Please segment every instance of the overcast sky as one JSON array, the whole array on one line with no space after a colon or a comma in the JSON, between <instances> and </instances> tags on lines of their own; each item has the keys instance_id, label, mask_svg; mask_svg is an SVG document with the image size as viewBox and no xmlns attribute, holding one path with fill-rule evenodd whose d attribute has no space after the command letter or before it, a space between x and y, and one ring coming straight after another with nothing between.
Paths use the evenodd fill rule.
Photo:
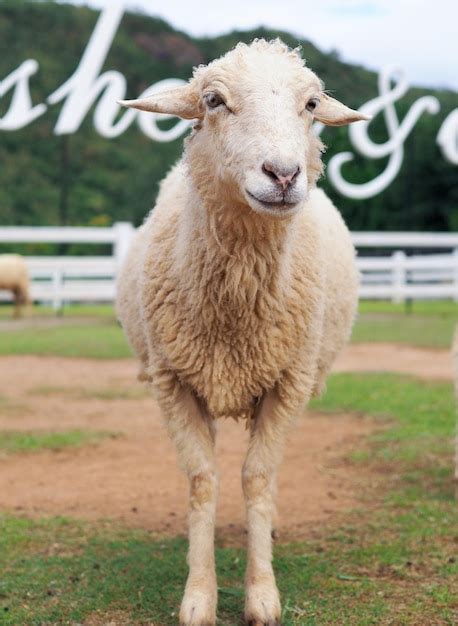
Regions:
<instances>
[{"instance_id":1,"label":"overcast sky","mask_svg":"<svg viewBox=\"0 0 458 626\"><path fill-rule=\"evenodd\" d=\"M458 88L458 0L231 0L224 2L217 0L124 0L126 10L140 9L144 12L162 17L178 28L194 35L215 35L234 29L248 29L261 25L290 31L310 40L323 50L337 49L344 60L360 63L372 69L388 65L398 65L406 70L409 82L417 85ZM69 0L75 3L86 4L99 8L107 5L111 0Z\"/></svg>"}]
</instances>

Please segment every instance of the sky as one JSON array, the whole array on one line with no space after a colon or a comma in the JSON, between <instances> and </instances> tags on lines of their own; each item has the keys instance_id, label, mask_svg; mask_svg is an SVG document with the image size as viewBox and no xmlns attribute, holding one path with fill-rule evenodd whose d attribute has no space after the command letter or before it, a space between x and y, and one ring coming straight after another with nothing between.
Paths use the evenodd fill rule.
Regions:
<instances>
[{"instance_id":1,"label":"sky","mask_svg":"<svg viewBox=\"0 0 458 626\"><path fill-rule=\"evenodd\" d=\"M458 90L458 0L231 0L227 2L212 0L191 1L187 0L123 0L127 10L138 9L148 14L162 17L175 27L194 35L216 35L235 29L250 29L260 25L288 31L310 40L323 51L338 50L343 60L360 64L375 70L392 65L403 68L406 73L409 83L422 86L446 87ZM106 6L111 0L63 0L99 8Z\"/></svg>"}]
</instances>

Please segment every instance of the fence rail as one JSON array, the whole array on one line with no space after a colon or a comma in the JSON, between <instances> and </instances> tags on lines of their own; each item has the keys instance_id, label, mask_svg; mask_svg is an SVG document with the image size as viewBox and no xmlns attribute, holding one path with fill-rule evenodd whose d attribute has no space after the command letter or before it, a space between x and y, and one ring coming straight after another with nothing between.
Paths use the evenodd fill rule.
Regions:
<instances>
[{"instance_id":1,"label":"fence rail","mask_svg":"<svg viewBox=\"0 0 458 626\"><path fill-rule=\"evenodd\" d=\"M357 248L385 248L410 249L421 248L430 249L444 248L453 249L458 248L458 234L454 233L436 233L402 232L361 232L353 231L352 236L354 244Z\"/></svg>"},{"instance_id":2,"label":"fence rail","mask_svg":"<svg viewBox=\"0 0 458 626\"><path fill-rule=\"evenodd\" d=\"M357 261L361 276L360 297L368 299L389 299L395 302L401 302L407 299L428 299L451 298L458 302L458 234L444 233L401 233L353 232L352 238L360 254ZM0 227L0 243L65 243L108 244L112 246L112 256L32 256L26 257L32 281L32 296L35 301L49 303L57 310L69 302L112 302L116 294L116 279L119 268L127 253L135 230L129 222L119 222L108 228L58 227ZM362 252L374 248L385 253L379 256L364 256ZM10 293L0 291L0 299L10 299Z\"/></svg>"}]
</instances>

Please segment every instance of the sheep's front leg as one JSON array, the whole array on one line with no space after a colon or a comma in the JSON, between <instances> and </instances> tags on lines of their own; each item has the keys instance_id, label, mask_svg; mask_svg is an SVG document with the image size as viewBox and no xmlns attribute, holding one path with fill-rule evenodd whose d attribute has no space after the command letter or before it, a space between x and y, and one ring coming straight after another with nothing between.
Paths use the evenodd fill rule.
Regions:
<instances>
[{"instance_id":1,"label":"sheep's front leg","mask_svg":"<svg viewBox=\"0 0 458 626\"><path fill-rule=\"evenodd\" d=\"M242 474L242 482L247 511L248 531L248 544L247 567L245 583L245 621L252 626L272 626L280 624L281 609L279 595L272 566L272 522L275 511L274 500L277 468L281 458L285 436L290 422L289 416L282 406L276 392L272 391L266 396L252 425L249 447Z\"/></svg>"},{"instance_id":2,"label":"sheep's front leg","mask_svg":"<svg viewBox=\"0 0 458 626\"><path fill-rule=\"evenodd\" d=\"M180 612L180 623L184 626L209 626L215 624L216 618L217 592L214 553L214 532L217 491L217 476L214 455L214 446L215 432L213 422L199 405L191 393L180 388L171 394L174 399L173 403L167 402L165 409L169 433L176 445L180 462L188 476L190 488L189 533L189 550L188 555L189 573Z\"/></svg>"}]
</instances>

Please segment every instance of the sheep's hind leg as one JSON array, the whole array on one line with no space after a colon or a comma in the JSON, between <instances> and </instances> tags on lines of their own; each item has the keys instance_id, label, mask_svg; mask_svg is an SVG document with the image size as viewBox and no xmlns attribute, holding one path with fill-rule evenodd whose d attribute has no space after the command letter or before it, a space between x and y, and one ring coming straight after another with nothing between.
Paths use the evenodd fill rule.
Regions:
<instances>
[{"instance_id":1,"label":"sheep's hind leg","mask_svg":"<svg viewBox=\"0 0 458 626\"><path fill-rule=\"evenodd\" d=\"M22 314L22 308L21 310L22 302L22 295L20 290L18 289L14 289L13 292L14 304L13 315L13 319L17 319L21 318Z\"/></svg>"},{"instance_id":2,"label":"sheep's hind leg","mask_svg":"<svg viewBox=\"0 0 458 626\"><path fill-rule=\"evenodd\" d=\"M180 462L188 477L190 489L189 532L189 550L188 555L189 573L180 611L180 625L185 626L211 626L215 624L216 618L217 592L214 553L214 532L217 490L217 476L214 455L215 428L212 420L199 405L191 393L176 385L172 392L168 395L168 400L161 404L166 415L168 430L176 446Z\"/></svg>"},{"instance_id":3,"label":"sheep's hind leg","mask_svg":"<svg viewBox=\"0 0 458 626\"><path fill-rule=\"evenodd\" d=\"M276 392L272 391L266 396L252 425L249 447L242 474L242 482L247 511L248 531L248 544L247 567L245 582L245 621L252 626L276 626L280 625L281 611L280 600L272 565L272 522L275 512L274 496L275 492L276 471L281 458L285 436L290 422L289 416L283 408Z\"/></svg>"}]
</instances>

